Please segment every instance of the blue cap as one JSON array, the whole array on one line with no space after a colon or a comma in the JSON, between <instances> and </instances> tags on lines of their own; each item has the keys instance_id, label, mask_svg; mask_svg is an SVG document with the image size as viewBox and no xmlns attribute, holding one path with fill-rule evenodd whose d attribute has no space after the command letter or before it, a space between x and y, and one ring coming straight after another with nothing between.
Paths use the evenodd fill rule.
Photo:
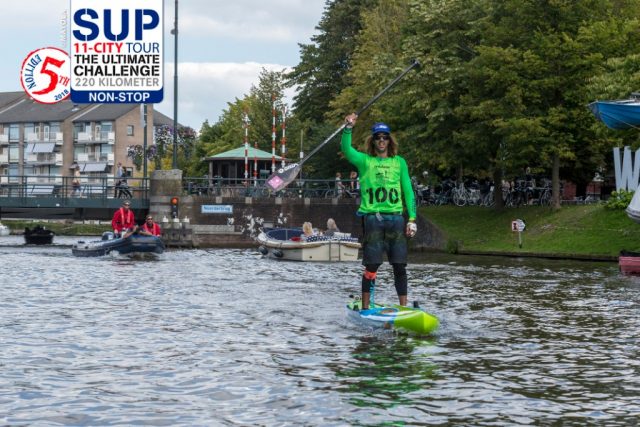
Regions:
<instances>
[{"instance_id":1,"label":"blue cap","mask_svg":"<svg viewBox=\"0 0 640 427\"><path fill-rule=\"evenodd\" d=\"M372 130L372 134L383 133L390 134L391 130L389 126L387 124L380 122L374 124L371 130Z\"/></svg>"}]
</instances>

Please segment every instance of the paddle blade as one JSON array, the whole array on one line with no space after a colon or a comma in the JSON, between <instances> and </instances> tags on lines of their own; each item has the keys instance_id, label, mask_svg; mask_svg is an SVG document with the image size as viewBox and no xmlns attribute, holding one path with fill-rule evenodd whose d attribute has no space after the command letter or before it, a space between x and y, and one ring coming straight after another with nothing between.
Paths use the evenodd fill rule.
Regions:
<instances>
[{"instance_id":1,"label":"paddle blade","mask_svg":"<svg viewBox=\"0 0 640 427\"><path fill-rule=\"evenodd\" d=\"M296 179L300 171L301 167L298 163L294 163L279 169L267 179L265 185L273 191L275 192L279 191L283 189Z\"/></svg>"}]
</instances>

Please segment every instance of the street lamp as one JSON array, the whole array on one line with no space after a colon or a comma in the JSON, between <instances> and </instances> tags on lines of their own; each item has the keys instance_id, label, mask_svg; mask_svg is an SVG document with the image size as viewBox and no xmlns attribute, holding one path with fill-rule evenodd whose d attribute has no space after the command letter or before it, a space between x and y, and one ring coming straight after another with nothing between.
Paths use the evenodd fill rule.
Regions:
<instances>
[{"instance_id":1,"label":"street lamp","mask_svg":"<svg viewBox=\"0 0 640 427\"><path fill-rule=\"evenodd\" d=\"M170 31L174 36L174 104L173 135L173 155L172 168L177 170L177 151L178 121L177 117L178 95L178 0L175 0L175 5L174 28Z\"/></svg>"}]
</instances>

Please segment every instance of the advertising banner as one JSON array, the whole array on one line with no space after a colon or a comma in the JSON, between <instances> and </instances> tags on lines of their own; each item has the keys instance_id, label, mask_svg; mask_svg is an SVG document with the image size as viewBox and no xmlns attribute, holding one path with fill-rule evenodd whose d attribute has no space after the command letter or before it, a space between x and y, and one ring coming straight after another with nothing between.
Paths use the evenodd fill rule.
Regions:
<instances>
[{"instance_id":1,"label":"advertising banner","mask_svg":"<svg viewBox=\"0 0 640 427\"><path fill-rule=\"evenodd\" d=\"M70 30L71 82L71 100L76 103L158 103L162 101L163 93L164 60L163 55L163 0L71 0Z\"/></svg>"}]
</instances>

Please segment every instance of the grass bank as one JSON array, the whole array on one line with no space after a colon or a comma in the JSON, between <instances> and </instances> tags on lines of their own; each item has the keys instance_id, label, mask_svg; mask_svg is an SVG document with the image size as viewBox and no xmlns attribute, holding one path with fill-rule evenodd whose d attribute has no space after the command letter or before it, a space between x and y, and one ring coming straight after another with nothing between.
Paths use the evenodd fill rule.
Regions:
<instances>
[{"instance_id":1,"label":"grass bank","mask_svg":"<svg viewBox=\"0 0 640 427\"><path fill-rule=\"evenodd\" d=\"M517 208L507 208L501 211L480 207L462 207L448 206L420 208L420 213L431 221L447 236L449 252L531 254L555 256L606 258L615 258L622 249L640 251L640 225L629 219L624 211L606 209L601 203L593 205L564 206L559 210L555 211L547 207L529 206ZM511 222L520 218L526 223L526 228L522 235L522 248L518 244L518 233L511 231Z\"/></svg>"},{"instance_id":2,"label":"grass bank","mask_svg":"<svg viewBox=\"0 0 640 427\"><path fill-rule=\"evenodd\" d=\"M39 224L53 231L58 235L75 236L99 236L105 231L111 231L111 224L106 222L102 224L67 223L58 221L26 220L2 220L2 223L11 229L12 233L20 234L24 232L25 227L33 228L35 225Z\"/></svg>"}]
</instances>

